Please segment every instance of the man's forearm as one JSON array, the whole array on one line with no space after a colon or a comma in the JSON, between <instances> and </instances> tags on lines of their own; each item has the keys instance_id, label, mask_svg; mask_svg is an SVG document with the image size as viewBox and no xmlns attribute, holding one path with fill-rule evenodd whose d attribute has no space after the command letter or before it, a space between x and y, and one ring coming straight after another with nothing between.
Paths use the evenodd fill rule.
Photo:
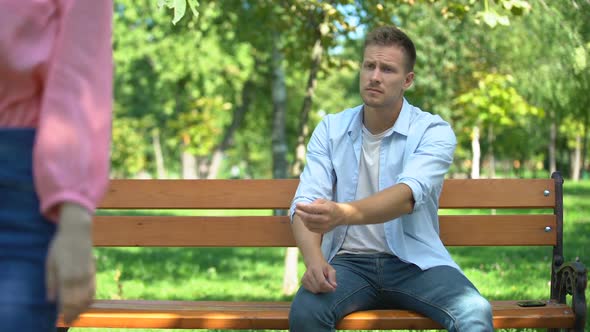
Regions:
<instances>
[{"instance_id":1,"label":"man's forearm","mask_svg":"<svg viewBox=\"0 0 590 332\"><path fill-rule=\"evenodd\" d=\"M317 233L312 232L306 228L301 219L301 218L295 215L291 226L296 243L302 254L304 259L305 265L308 266L311 261L318 259L322 259L321 244L321 239L322 235Z\"/></svg>"},{"instance_id":2,"label":"man's forearm","mask_svg":"<svg viewBox=\"0 0 590 332\"><path fill-rule=\"evenodd\" d=\"M346 221L347 224L371 224L382 223L412 212L414 204L412 191L409 186L402 184L397 184L393 186L377 193L364 199L344 204L343 207L347 216Z\"/></svg>"}]
</instances>

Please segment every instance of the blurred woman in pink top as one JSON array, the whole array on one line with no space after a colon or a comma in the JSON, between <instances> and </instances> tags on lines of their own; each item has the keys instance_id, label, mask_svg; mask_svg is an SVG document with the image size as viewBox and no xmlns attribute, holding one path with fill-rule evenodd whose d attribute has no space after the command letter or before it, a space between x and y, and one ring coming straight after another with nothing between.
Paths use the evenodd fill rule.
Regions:
<instances>
[{"instance_id":1,"label":"blurred woman in pink top","mask_svg":"<svg viewBox=\"0 0 590 332\"><path fill-rule=\"evenodd\" d=\"M54 331L58 308L68 323L74 320L92 301L95 290L95 271L92 250L91 223L95 208L105 191L108 183L112 98L112 47L111 43L113 3L109 0L0 0L0 324L5 331Z\"/></svg>"}]
</instances>

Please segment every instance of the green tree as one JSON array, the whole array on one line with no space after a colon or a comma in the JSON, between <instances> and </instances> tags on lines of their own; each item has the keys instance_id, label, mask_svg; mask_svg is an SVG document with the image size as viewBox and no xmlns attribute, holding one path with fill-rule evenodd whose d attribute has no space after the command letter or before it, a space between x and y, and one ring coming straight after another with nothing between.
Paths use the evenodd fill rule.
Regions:
<instances>
[{"instance_id":1,"label":"green tree","mask_svg":"<svg viewBox=\"0 0 590 332\"><path fill-rule=\"evenodd\" d=\"M542 111L528 104L515 88L516 83L512 76L486 73L475 73L475 77L478 81L477 87L458 96L455 101L455 107L458 112L456 116L462 118L461 125L473 128L470 136L473 149L472 169L471 178L479 178L480 161L479 157L479 133L482 128L487 131L488 157L490 168L488 173L490 177L495 177L495 154L494 147L499 138L504 140L498 145L506 147L511 145L511 141L514 136L509 132L526 131L526 124L534 117L543 117ZM504 152L509 152L508 156L523 155L528 155L527 151L519 151L515 149L508 151L504 149ZM524 146L524 149L529 150L531 146ZM520 135L521 138L526 135Z\"/></svg>"},{"instance_id":2,"label":"green tree","mask_svg":"<svg viewBox=\"0 0 590 332\"><path fill-rule=\"evenodd\" d=\"M203 176L207 174L212 149L220 144L222 128L227 128L232 121L232 110L240 104L241 90L254 64L249 56L248 44L232 45L231 49L218 42L224 37L214 22L219 16L220 9L214 4L200 6L199 18L187 19L175 26L169 23L167 13L158 9L155 3L146 2L141 5L131 1L117 1L116 5L115 26L116 98L121 106L115 116L135 118L142 121L152 134L152 149L141 149L147 152L146 160L162 159L173 174ZM149 173L154 172L154 163L147 163ZM184 167L180 167L180 160L185 162ZM143 144L150 144L148 139ZM196 174L199 169L202 174Z\"/></svg>"},{"instance_id":3,"label":"green tree","mask_svg":"<svg viewBox=\"0 0 590 332\"><path fill-rule=\"evenodd\" d=\"M563 171L573 164L572 155L586 155L587 146L581 142L587 142L588 124L588 111L587 106L590 102L588 93L590 72L585 59L590 59L588 45L590 38L590 4L583 1L561 1L556 2L540 1L534 3L532 10L534 14L513 25L514 33L505 35L499 41L502 47L519 51L505 52L505 62L521 84L518 89L532 104L545 110L547 117L544 121L537 123L537 131L542 131L548 139L547 144L547 160L550 172L559 169ZM573 179L579 176L582 161L587 158L582 156L578 167L571 167Z\"/></svg>"}]
</instances>

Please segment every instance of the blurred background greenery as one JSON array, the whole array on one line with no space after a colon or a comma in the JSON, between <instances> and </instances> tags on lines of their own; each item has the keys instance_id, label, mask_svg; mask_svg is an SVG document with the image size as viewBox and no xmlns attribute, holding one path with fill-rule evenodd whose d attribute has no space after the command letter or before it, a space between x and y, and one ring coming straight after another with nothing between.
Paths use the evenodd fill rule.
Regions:
<instances>
[{"instance_id":1,"label":"blurred background greenery","mask_svg":"<svg viewBox=\"0 0 590 332\"><path fill-rule=\"evenodd\" d=\"M590 3L586 0L549 1L541 0L394 0L388 1L318 0L258 1L234 0L212 1L176 0L140 1L116 0L114 11L114 52L116 69L114 139L112 153L112 177L191 178L281 178L298 176L304 161L305 146L312 130L323 115L358 105L358 69L364 34L373 27L384 24L396 24L410 35L417 47L416 80L405 96L410 102L426 111L438 114L451 123L460 142L449 177L547 177L554 169L575 180L590 177L588 137L590 106Z\"/></svg>"}]
</instances>

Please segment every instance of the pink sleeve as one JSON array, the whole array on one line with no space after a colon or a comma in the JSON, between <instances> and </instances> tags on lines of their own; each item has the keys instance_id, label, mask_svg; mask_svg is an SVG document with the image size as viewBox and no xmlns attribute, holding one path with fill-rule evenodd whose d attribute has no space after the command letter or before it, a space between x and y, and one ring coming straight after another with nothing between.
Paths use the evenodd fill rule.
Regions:
<instances>
[{"instance_id":1,"label":"pink sleeve","mask_svg":"<svg viewBox=\"0 0 590 332\"><path fill-rule=\"evenodd\" d=\"M41 212L51 220L57 221L59 205L66 201L80 204L93 213L108 186L112 107L112 20L113 6L112 1L102 0L60 0L60 21L54 47L48 65L39 118L39 122L34 153L34 175L36 188L41 202Z\"/></svg>"}]
</instances>

